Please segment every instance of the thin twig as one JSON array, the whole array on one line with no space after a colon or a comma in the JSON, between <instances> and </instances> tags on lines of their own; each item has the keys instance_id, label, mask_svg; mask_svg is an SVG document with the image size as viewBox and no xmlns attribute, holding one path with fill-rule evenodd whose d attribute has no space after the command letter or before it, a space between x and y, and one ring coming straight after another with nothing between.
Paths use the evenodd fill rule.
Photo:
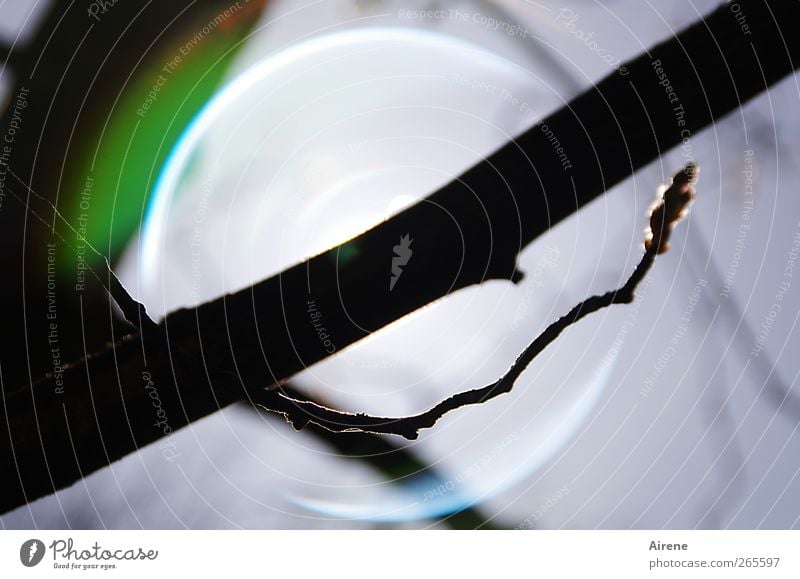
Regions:
<instances>
[{"instance_id":1,"label":"thin twig","mask_svg":"<svg viewBox=\"0 0 800 579\"><path fill-rule=\"evenodd\" d=\"M24 199L10 189L11 197L23 205L28 213L43 224L51 229L51 233L77 255L77 250L55 229L55 221L60 222L76 235L77 240L90 250L94 255L101 259L104 265L104 272L108 279L108 283L104 282L100 275L91 265L87 265L87 269L114 301L117 305L125 318L131 325L140 330L150 329L151 331L158 328L158 324L150 318L144 305L133 298L121 282L111 266L108 257L97 249L67 220L50 200L33 190L29 184L15 173L10 167L6 166L6 171L21 185L26 188L29 195L44 203L54 214L54 222L50 227L47 221L34 210L29 201Z\"/></svg>"},{"instance_id":2,"label":"thin twig","mask_svg":"<svg viewBox=\"0 0 800 579\"><path fill-rule=\"evenodd\" d=\"M417 439L420 429L431 428L448 412L464 406L484 403L500 395L511 391L516 381L533 360L567 328L588 315L613 304L627 304L633 301L636 289L654 263L656 256L668 250L670 234L676 223L684 217L694 196L693 186L698 176L697 164L690 163L675 176L669 187L650 209L650 227L645 243L645 251L640 261L624 285L617 289L588 298L578 304L568 313L551 324L523 351L505 374L495 382L480 388L457 393L420 414L398 418L381 417L358 413L349 413L323 406L311 401L295 399L279 389L258 391L253 401L267 410L283 414L289 423L299 430L311 423L334 432L365 432L400 435L410 440Z\"/></svg>"}]
</instances>

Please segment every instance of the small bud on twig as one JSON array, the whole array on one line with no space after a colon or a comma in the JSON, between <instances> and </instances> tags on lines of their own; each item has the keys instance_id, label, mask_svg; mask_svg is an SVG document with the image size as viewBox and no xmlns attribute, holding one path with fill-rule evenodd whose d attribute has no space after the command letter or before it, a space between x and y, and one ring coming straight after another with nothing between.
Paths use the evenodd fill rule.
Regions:
<instances>
[{"instance_id":1,"label":"small bud on twig","mask_svg":"<svg viewBox=\"0 0 800 579\"><path fill-rule=\"evenodd\" d=\"M699 173L699 167L695 162L689 162L686 167L675 175L670 184L661 197L651 206L649 228L645 242L645 248L648 252L653 251L657 254L664 254L669 248L669 237L674 227L685 215L689 205L694 198L694 190L693 185L697 180Z\"/></svg>"},{"instance_id":2,"label":"small bud on twig","mask_svg":"<svg viewBox=\"0 0 800 579\"><path fill-rule=\"evenodd\" d=\"M650 209L650 228L645 244L646 250L636 268L623 286L600 295L591 296L578 304L565 315L553 322L526 347L509 369L501 378L483 387L454 394L423 413L411 416L396 418L354 414L322 406L310 401L292 398L278 389L253 392L254 401L268 411L281 413L298 430L311 423L335 432L357 431L399 435L411 440L416 439L421 429L430 428L444 415L463 406L480 404L512 390L517 379L536 357L566 329L588 315L611 305L633 302L635 289L655 262L656 256L668 250L668 239L672 230L685 214L694 196L693 186L699 174L696 163L690 163L676 175L661 197Z\"/></svg>"}]
</instances>

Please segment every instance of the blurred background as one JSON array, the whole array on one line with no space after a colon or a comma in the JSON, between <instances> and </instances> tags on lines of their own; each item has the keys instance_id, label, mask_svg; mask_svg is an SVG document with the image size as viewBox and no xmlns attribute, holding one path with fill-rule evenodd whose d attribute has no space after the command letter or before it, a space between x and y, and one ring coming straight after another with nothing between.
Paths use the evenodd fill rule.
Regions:
<instances>
[{"instance_id":1,"label":"blurred background","mask_svg":"<svg viewBox=\"0 0 800 579\"><path fill-rule=\"evenodd\" d=\"M170 435L171 460L153 444L64 490L0 517L3 528L797 528L800 524L800 391L796 386L800 289L793 281L800 242L798 83L791 76L717 124L691 137L689 147L670 152L528 246L521 255L522 284L492 282L469 288L414 313L291 379L291 389L350 410L394 416L424 410L448 394L494 381L543 327L588 295L620 286L639 259L646 211L660 185L692 158L701 165L697 202L631 304L599 312L569 330L524 373L513 392L481 406L459 409L415 441L310 429L297 433L281 419L240 403ZM13 385L36 379L53 365L44 330L48 282L82 290L58 295L63 360L100 348L106 319L91 315L91 303L109 310L104 290L91 284L85 268L102 266L75 233L109 257L125 285L156 317L248 285L350 237L424 197L645 49L702 17L717 2L549 1L270 0L152 3L6 0L0 4L0 95L13 162L0 190L3 271L24 271L3 280L5 298L23 297L40 315L10 311L4 324L2 382ZM59 235L71 250L59 254L55 280L48 278L46 244Z\"/></svg>"}]
</instances>

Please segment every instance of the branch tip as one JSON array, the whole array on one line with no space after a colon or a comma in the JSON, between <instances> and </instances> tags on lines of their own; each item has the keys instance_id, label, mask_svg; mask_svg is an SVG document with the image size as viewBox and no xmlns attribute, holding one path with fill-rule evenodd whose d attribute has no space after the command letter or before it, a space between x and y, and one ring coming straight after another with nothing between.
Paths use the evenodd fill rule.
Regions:
<instances>
[{"instance_id":1,"label":"branch tip","mask_svg":"<svg viewBox=\"0 0 800 579\"><path fill-rule=\"evenodd\" d=\"M635 290L654 262L655 256L668 250L668 238L673 228L685 215L694 196L694 186L699 172L696 163L690 163L674 176L670 184L650 211L650 234L645 243L646 250L636 268L622 287L597 296L592 296L576 305L572 310L549 325L518 357L506 373L495 381L483 387L455 394L420 414L399 418L378 417L362 413L350 413L326 407L307 400L299 400L285 395L279 386L273 390L261 389L255 394L257 404L270 411L282 414L295 429L299 430L312 423L333 432L368 432L378 434L394 434L410 440L418 439L420 430L433 427L444 415L457 408L484 403L502 394L510 392L519 377L535 358L566 329L587 315L614 304L627 304L635 300Z\"/></svg>"},{"instance_id":2,"label":"branch tip","mask_svg":"<svg viewBox=\"0 0 800 579\"><path fill-rule=\"evenodd\" d=\"M693 160L674 176L669 185L657 201L651 206L649 226L644 244L647 252L653 251L657 254L664 254L669 248L669 239L672 231L677 223L686 215L688 208L695 196L694 186L699 176L699 167Z\"/></svg>"}]
</instances>

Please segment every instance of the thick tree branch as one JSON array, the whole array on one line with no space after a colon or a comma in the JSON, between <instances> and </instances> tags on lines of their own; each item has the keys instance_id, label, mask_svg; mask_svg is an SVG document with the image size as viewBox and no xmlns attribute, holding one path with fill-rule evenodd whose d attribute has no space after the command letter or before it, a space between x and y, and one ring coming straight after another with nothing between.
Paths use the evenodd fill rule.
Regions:
<instances>
[{"instance_id":1,"label":"thick tree branch","mask_svg":"<svg viewBox=\"0 0 800 579\"><path fill-rule=\"evenodd\" d=\"M697 177L697 165L691 164L677 174L663 195L649 211L650 230L645 243L645 251L639 263L623 286L598 296L592 296L576 305L568 313L551 324L523 351L505 374L496 381L483 387L455 394L423 413L401 418L391 418L349 413L325 407L312 401L296 399L278 390L265 390L256 394L255 402L270 411L281 413L298 430L312 423L334 432L348 432L357 431L399 435L411 440L416 439L421 429L433 427L445 414L467 405L480 404L511 391L516 381L533 360L566 329L588 315L614 304L626 304L633 301L635 290L655 261L656 256L667 251L670 233L677 222L683 218L694 196L693 185Z\"/></svg>"},{"instance_id":2,"label":"thick tree branch","mask_svg":"<svg viewBox=\"0 0 800 579\"><path fill-rule=\"evenodd\" d=\"M787 29L800 15L800 4L795 0L741 0L738 4L750 27L746 35L726 4L698 23L625 65L626 76L616 72L423 201L356 238L244 290L194 308L174 312L158 324L130 334L127 324L116 329L114 346L32 384L5 385L0 367L1 418L6 422L0 446L0 476L8 486L0 498L0 512L67 486L85 475L224 406L260 392L266 385L277 384L329 355L308 318L307 301L313 298L338 351L405 315L456 290L491 279L517 280L516 259L525 245L626 177L792 72L800 61L800 37ZM414 256L391 293L387 290L393 246L409 232L414 239ZM154 395L168 420L155 416ZM677 120L673 95L677 97L683 112ZM558 158L562 152L570 159L567 169ZM564 151L553 148L554 137Z\"/></svg>"}]
</instances>

